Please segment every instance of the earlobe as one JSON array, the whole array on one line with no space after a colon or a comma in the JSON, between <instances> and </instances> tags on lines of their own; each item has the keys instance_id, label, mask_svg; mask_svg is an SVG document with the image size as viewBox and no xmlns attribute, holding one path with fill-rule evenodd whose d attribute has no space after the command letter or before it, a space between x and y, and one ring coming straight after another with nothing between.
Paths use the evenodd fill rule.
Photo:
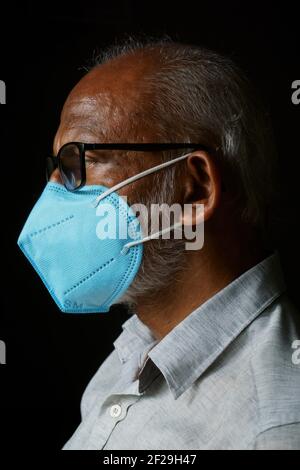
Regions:
<instances>
[{"instance_id":1,"label":"earlobe","mask_svg":"<svg viewBox=\"0 0 300 470\"><path fill-rule=\"evenodd\" d=\"M221 195L222 187L221 176L219 168L211 155L203 151L196 151L187 159L187 166L185 204L189 204L193 206L193 211L188 211L183 222L186 225L195 225L199 223L199 217L202 219L201 222L206 221L211 218L219 204ZM203 211L197 211L197 205L199 208L199 205L203 205Z\"/></svg>"}]
</instances>

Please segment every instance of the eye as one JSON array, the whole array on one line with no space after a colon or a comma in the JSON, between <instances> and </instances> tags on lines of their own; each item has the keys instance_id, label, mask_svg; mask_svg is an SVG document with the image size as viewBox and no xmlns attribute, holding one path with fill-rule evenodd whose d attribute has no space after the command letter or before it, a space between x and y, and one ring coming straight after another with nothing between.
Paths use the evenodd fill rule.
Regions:
<instances>
[{"instance_id":1,"label":"eye","mask_svg":"<svg viewBox=\"0 0 300 470\"><path fill-rule=\"evenodd\" d=\"M96 162L93 158L89 157L87 157L86 155L85 160L86 167L90 167L96 164L97 164L97 160Z\"/></svg>"},{"instance_id":2,"label":"eye","mask_svg":"<svg viewBox=\"0 0 300 470\"><path fill-rule=\"evenodd\" d=\"M87 165L92 166L90 165L104 164L108 162L108 155L106 155L102 152L104 151L87 151L85 155L86 166Z\"/></svg>"}]
</instances>

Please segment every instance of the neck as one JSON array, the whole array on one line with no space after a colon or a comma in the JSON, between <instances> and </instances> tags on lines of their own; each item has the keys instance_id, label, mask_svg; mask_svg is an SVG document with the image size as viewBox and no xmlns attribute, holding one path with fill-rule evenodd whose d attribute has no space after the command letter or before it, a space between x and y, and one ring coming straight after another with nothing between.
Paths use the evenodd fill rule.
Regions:
<instances>
[{"instance_id":1,"label":"neck","mask_svg":"<svg viewBox=\"0 0 300 470\"><path fill-rule=\"evenodd\" d=\"M237 240L232 244L229 250L225 239L222 243L211 240L205 246L200 252L186 251L186 268L176 276L176 280L172 279L171 284L162 291L146 298L141 298L137 305L137 314L141 321L148 326L157 339L161 339L194 310L209 299L243 273L262 260L266 255L265 251L255 245L249 250L249 243L244 243Z\"/></svg>"}]
</instances>

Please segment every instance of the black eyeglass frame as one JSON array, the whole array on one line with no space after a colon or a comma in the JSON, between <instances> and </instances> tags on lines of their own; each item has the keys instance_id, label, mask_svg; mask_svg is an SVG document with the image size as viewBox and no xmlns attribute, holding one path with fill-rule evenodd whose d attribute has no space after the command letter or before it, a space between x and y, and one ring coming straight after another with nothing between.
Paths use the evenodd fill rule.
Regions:
<instances>
[{"instance_id":1,"label":"black eyeglass frame","mask_svg":"<svg viewBox=\"0 0 300 470\"><path fill-rule=\"evenodd\" d=\"M57 156L50 155L46 157L47 161L46 176L48 182L51 175L56 168L58 168L61 175L63 174L62 164L60 156L66 146L74 145L78 148L79 152L81 179L80 184L74 188L68 187L68 184L64 182L64 185L68 191L75 191L86 185L86 176L85 153L86 150L120 150L148 152L159 151L182 149L186 148L193 149L190 151L199 150L203 150L209 152L216 151L219 149L212 149L205 145L196 143L92 143L72 142L68 142L61 147L57 155ZM50 164L52 170L49 170L48 163Z\"/></svg>"}]
</instances>

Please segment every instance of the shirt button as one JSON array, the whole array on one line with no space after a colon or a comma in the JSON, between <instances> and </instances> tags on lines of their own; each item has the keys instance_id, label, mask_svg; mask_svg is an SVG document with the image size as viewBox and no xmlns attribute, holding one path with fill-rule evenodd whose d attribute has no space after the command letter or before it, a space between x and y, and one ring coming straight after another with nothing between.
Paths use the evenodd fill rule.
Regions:
<instances>
[{"instance_id":1,"label":"shirt button","mask_svg":"<svg viewBox=\"0 0 300 470\"><path fill-rule=\"evenodd\" d=\"M115 418L119 417L122 411L122 409L120 405L118 404L114 404L116 405L111 406L110 411L110 415Z\"/></svg>"}]
</instances>

